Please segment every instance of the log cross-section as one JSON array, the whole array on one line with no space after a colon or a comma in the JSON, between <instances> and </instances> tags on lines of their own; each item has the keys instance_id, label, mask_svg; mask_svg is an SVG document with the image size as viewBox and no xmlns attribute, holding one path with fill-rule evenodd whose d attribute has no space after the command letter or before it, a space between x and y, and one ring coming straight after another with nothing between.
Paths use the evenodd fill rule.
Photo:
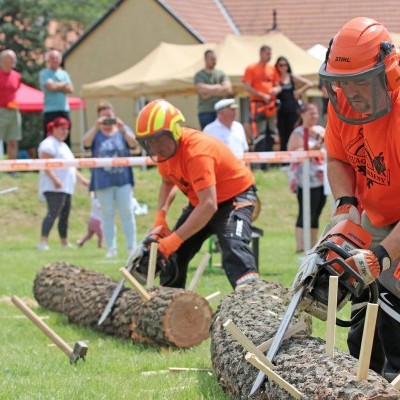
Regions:
<instances>
[{"instance_id":1,"label":"log cross-section","mask_svg":"<svg viewBox=\"0 0 400 400\"><path fill-rule=\"evenodd\" d=\"M119 336L128 339L132 338L144 343L150 343L162 346L183 347L191 347L199 344L209 336L209 328L212 316L212 311L207 300L203 297L193 292L180 289L161 287L148 290L150 300L144 302L140 296L131 288L125 287L118 298L112 311L100 327L97 323L108 301L117 285L115 281L97 272L88 270L63 262L55 262L48 265L38 272L34 282L34 296L41 306L51 310L65 314L70 322L91 328L105 333Z\"/></svg>"}]
</instances>

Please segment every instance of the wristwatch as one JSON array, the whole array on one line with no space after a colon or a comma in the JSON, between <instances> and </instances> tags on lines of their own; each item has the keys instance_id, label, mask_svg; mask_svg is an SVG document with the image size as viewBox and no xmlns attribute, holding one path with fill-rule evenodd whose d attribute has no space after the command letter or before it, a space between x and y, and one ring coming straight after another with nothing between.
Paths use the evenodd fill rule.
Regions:
<instances>
[{"instance_id":1,"label":"wristwatch","mask_svg":"<svg viewBox=\"0 0 400 400\"><path fill-rule=\"evenodd\" d=\"M372 251L378 260L381 268L381 272L382 272L390 268L391 264L391 259L388 253L385 248L381 245L377 245Z\"/></svg>"},{"instance_id":2,"label":"wristwatch","mask_svg":"<svg viewBox=\"0 0 400 400\"><path fill-rule=\"evenodd\" d=\"M352 196L344 196L338 198L335 203L336 208L346 204L352 205L356 207L358 207L358 200L356 197Z\"/></svg>"}]
</instances>

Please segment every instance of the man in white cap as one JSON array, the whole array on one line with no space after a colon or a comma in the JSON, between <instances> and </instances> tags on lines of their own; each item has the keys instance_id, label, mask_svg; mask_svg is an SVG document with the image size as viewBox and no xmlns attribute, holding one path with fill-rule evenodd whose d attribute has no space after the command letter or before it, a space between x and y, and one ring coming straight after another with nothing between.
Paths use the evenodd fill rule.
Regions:
<instances>
[{"instance_id":1,"label":"man in white cap","mask_svg":"<svg viewBox=\"0 0 400 400\"><path fill-rule=\"evenodd\" d=\"M217 114L217 118L203 129L204 132L219 139L224 142L239 159L243 159L243 154L249 150L245 132L243 125L240 122L236 121L236 112L238 105L232 97L231 99L223 99L218 101L214 106L214 108Z\"/></svg>"}]
</instances>

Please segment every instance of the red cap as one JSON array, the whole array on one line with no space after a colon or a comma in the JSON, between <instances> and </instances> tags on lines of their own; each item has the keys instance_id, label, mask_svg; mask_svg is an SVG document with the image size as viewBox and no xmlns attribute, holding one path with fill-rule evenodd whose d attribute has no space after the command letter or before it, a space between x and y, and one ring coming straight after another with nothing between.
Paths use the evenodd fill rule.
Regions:
<instances>
[{"instance_id":1,"label":"red cap","mask_svg":"<svg viewBox=\"0 0 400 400\"><path fill-rule=\"evenodd\" d=\"M52 134L55 127L65 126L69 128L70 126L70 121L65 118L61 117L57 117L52 121L47 124L47 132L48 134Z\"/></svg>"}]
</instances>

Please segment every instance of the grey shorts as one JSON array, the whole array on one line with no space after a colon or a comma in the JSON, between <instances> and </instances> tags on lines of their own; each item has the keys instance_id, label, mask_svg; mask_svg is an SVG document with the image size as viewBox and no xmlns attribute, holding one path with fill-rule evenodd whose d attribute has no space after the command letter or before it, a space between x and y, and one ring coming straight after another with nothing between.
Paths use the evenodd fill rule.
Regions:
<instances>
[{"instance_id":1,"label":"grey shorts","mask_svg":"<svg viewBox=\"0 0 400 400\"><path fill-rule=\"evenodd\" d=\"M22 139L21 120L21 116L19 110L13 109L0 108L0 140L7 141L18 141Z\"/></svg>"},{"instance_id":2,"label":"grey shorts","mask_svg":"<svg viewBox=\"0 0 400 400\"><path fill-rule=\"evenodd\" d=\"M399 275L400 267L400 259L395 259L397 260L392 260L392 264L390 268L381 274L378 279L381 284L388 290L398 298L400 298L400 273ZM364 229L371 233L372 237L372 242L370 248L372 249L378 245L392 230L396 224L386 226L382 227L377 227L372 224L365 212L363 212L361 224Z\"/></svg>"}]
</instances>

